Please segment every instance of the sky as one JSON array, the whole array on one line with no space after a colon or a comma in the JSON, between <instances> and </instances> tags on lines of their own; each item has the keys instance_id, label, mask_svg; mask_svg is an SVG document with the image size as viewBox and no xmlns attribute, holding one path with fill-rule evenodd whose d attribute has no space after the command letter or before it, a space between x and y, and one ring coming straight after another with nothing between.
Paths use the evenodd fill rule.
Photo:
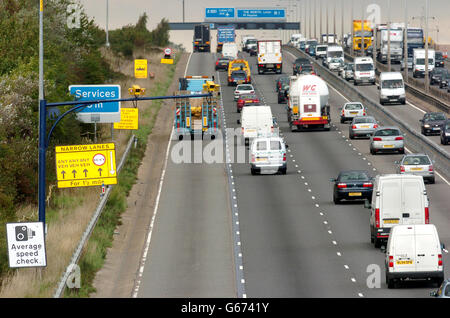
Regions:
<instances>
[{"instance_id":1,"label":"sky","mask_svg":"<svg viewBox=\"0 0 450 318\"><path fill-rule=\"evenodd\" d=\"M287 21L305 21L306 12L306 23L301 30L303 34L309 35L309 19L313 14L309 15L310 5L313 10L315 4L317 13L316 24L316 32L319 33L319 5L322 1L323 14L322 19L322 30L325 34L326 26L326 7L329 15L328 24L329 31L333 33L333 10L336 5L336 32L339 36L341 32L342 10L342 4L344 4L344 33L350 32L351 20L350 16L353 3L354 19L361 19L363 8L371 4L377 4L380 8L381 23L386 23L390 11L392 22L405 22L405 2L407 2L407 14L410 26L420 26L424 16L426 0L281 0L220 0L184 0L185 8L185 22L203 22L206 7L285 7L288 11ZM183 14L183 0L81 0L77 0L84 8L87 15L95 20L99 27L106 29L106 5L107 1L109 5L109 30L116 29L128 24L135 24L142 13L146 12L149 17L148 27L150 30L156 27L162 18L166 18L171 22L182 22ZM450 44L450 20L448 16L450 9L450 0L429 0L429 36L439 43ZM180 42L189 46L192 39L192 35L187 35L186 31L172 31L171 36L171 41L176 43ZM272 31L284 36L287 40L288 32ZM311 31L314 32L314 19L311 18Z\"/></svg>"}]
</instances>

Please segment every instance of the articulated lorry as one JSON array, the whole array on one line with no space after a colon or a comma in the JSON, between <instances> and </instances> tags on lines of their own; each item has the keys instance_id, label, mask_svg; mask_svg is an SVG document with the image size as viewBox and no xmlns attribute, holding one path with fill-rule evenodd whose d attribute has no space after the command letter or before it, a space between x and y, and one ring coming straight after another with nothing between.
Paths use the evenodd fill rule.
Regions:
<instances>
[{"instance_id":1,"label":"articulated lorry","mask_svg":"<svg viewBox=\"0 0 450 318\"><path fill-rule=\"evenodd\" d=\"M174 127L174 135L181 141L185 135L190 136L192 140L197 136L203 138L208 135L213 140L219 131L218 125L217 102L216 92L212 97L176 99ZM204 76L187 76L179 79L179 90L176 95L202 94L212 90L210 89L205 89L205 85L219 86L214 84L214 77Z\"/></svg>"},{"instance_id":2,"label":"articulated lorry","mask_svg":"<svg viewBox=\"0 0 450 318\"><path fill-rule=\"evenodd\" d=\"M370 28L371 22L368 20L364 20L364 31L363 29L362 20L353 20L353 34L354 32L353 41L353 49L358 51L362 51L362 45L361 47L362 40L361 40L363 37L364 41L364 49L366 53L368 49L372 47L372 43L373 31L371 27Z\"/></svg>"},{"instance_id":3,"label":"articulated lorry","mask_svg":"<svg viewBox=\"0 0 450 318\"><path fill-rule=\"evenodd\" d=\"M282 74L282 55L281 40L263 40L257 42L257 58L258 74L264 73L268 71L274 71L275 73Z\"/></svg>"},{"instance_id":4,"label":"articulated lorry","mask_svg":"<svg viewBox=\"0 0 450 318\"><path fill-rule=\"evenodd\" d=\"M210 31L209 26L201 24L194 26L193 47L193 52L210 52Z\"/></svg>"},{"instance_id":5,"label":"articulated lorry","mask_svg":"<svg viewBox=\"0 0 450 318\"><path fill-rule=\"evenodd\" d=\"M390 54L391 62L395 62L400 63L402 59L403 55L403 29L398 27L395 28L391 26L389 32L386 25L379 25L377 29L377 34L376 38L377 42L377 60L383 63L387 63L388 57L388 35L390 32Z\"/></svg>"},{"instance_id":6,"label":"articulated lorry","mask_svg":"<svg viewBox=\"0 0 450 318\"><path fill-rule=\"evenodd\" d=\"M327 84L319 77L315 75L298 75L290 77L290 85L287 108L287 117L291 130L291 131L300 130L304 128L318 128L326 130L330 130L331 117L330 116L330 107L328 103L329 95Z\"/></svg>"}]
</instances>

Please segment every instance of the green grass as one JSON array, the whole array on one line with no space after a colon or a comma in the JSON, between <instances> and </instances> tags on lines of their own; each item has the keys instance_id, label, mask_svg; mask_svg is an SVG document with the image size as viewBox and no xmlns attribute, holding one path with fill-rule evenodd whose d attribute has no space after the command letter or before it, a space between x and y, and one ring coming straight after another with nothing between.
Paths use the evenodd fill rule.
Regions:
<instances>
[{"instance_id":1,"label":"green grass","mask_svg":"<svg viewBox=\"0 0 450 318\"><path fill-rule=\"evenodd\" d=\"M89 297L90 294L96 291L92 284L96 274L102 267L106 258L107 250L112 244L114 232L117 226L121 224L120 219L121 214L126 211L127 205L127 197L136 181L138 170L144 156L148 137L151 132L163 102L162 100L152 101L151 107L145 108L142 114L144 118L150 118L149 124L140 127L135 133L138 139L138 145L136 148L132 147L129 156L118 177L118 184L112 188L111 194L85 249L79 264L81 272L81 287L79 290L71 289L66 289L64 297ZM169 65L167 72L168 78L163 82L158 82L154 90L152 90L152 96L162 96L166 95L174 76L176 68L180 55L177 55L173 65Z\"/></svg>"}]
</instances>

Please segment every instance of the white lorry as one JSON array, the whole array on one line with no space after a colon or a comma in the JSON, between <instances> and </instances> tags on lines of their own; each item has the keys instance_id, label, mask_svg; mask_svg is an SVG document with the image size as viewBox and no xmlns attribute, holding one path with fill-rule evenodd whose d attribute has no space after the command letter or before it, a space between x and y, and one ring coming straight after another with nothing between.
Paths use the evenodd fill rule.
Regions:
<instances>
[{"instance_id":1,"label":"white lorry","mask_svg":"<svg viewBox=\"0 0 450 318\"><path fill-rule=\"evenodd\" d=\"M256 39L254 35L243 35L241 38L241 47L244 52L246 49L246 44L247 40L252 39Z\"/></svg>"},{"instance_id":2,"label":"white lorry","mask_svg":"<svg viewBox=\"0 0 450 318\"><path fill-rule=\"evenodd\" d=\"M254 138L261 136L269 136L273 134L274 130L274 125L273 118L270 106L249 106L243 108L241 114L241 119L236 122L241 125L242 134L244 139L245 145L249 145L250 141Z\"/></svg>"},{"instance_id":3,"label":"white lorry","mask_svg":"<svg viewBox=\"0 0 450 318\"><path fill-rule=\"evenodd\" d=\"M405 88L402 74L399 72L381 72L379 78L379 84L378 89L380 93L379 96L380 100L380 104L383 105L386 103L390 103L394 102L404 104L406 103L406 99Z\"/></svg>"},{"instance_id":4,"label":"white lorry","mask_svg":"<svg viewBox=\"0 0 450 318\"><path fill-rule=\"evenodd\" d=\"M400 63L402 59L403 53L403 28L393 28L392 26L389 32L386 25L380 25L377 29L377 34L376 38L377 42L377 60L383 63L387 63L388 57L388 34L390 34L390 56L391 62L395 62Z\"/></svg>"},{"instance_id":5,"label":"white lorry","mask_svg":"<svg viewBox=\"0 0 450 318\"><path fill-rule=\"evenodd\" d=\"M425 75L425 49L414 48L413 53L413 62L412 66L413 70L413 76L414 78L419 77L424 77ZM428 71L431 72L435 67L435 50L431 49L428 49Z\"/></svg>"},{"instance_id":6,"label":"white lorry","mask_svg":"<svg viewBox=\"0 0 450 318\"><path fill-rule=\"evenodd\" d=\"M275 73L282 74L282 53L281 40L262 40L257 42L257 58L258 74L262 74L268 71L274 71Z\"/></svg>"},{"instance_id":7,"label":"white lorry","mask_svg":"<svg viewBox=\"0 0 450 318\"><path fill-rule=\"evenodd\" d=\"M366 83L370 83L375 86L375 71L374 66L373 59L369 57L354 57L354 63L353 68L354 84L355 86L359 84Z\"/></svg>"},{"instance_id":8,"label":"white lorry","mask_svg":"<svg viewBox=\"0 0 450 318\"><path fill-rule=\"evenodd\" d=\"M442 250L446 248L443 244L441 245L436 227L432 224L425 224L421 225L398 225L393 227L387 244L385 262L385 266L386 282L389 288L394 288L396 281L408 279L425 279L430 280L440 286L444 279L444 268Z\"/></svg>"},{"instance_id":9,"label":"white lorry","mask_svg":"<svg viewBox=\"0 0 450 318\"><path fill-rule=\"evenodd\" d=\"M315 75L298 75L296 76L291 76L287 109L287 116L290 127L292 131L304 128L320 128L326 130L330 130L330 123L331 119L330 114L330 107L328 103L329 95L327 84L319 77Z\"/></svg>"},{"instance_id":10,"label":"white lorry","mask_svg":"<svg viewBox=\"0 0 450 318\"><path fill-rule=\"evenodd\" d=\"M235 42L227 42L229 43L224 43L222 49L222 54L224 57L229 56L227 57L232 57L233 59L237 59L238 57L238 48Z\"/></svg>"},{"instance_id":11,"label":"white lorry","mask_svg":"<svg viewBox=\"0 0 450 318\"><path fill-rule=\"evenodd\" d=\"M365 201L365 208L371 208L369 225L371 242L375 245L376 248L380 247L382 243L387 241L392 227L396 225L429 224L430 217L429 212L429 203L423 177L415 175L387 174L389 175L377 175L374 182L373 191L371 202Z\"/></svg>"},{"instance_id":12,"label":"white lorry","mask_svg":"<svg viewBox=\"0 0 450 318\"><path fill-rule=\"evenodd\" d=\"M303 38L303 35L299 33L295 33L297 34L292 34L289 42L290 42L289 44L295 47L296 47L298 41L302 38Z\"/></svg>"},{"instance_id":13,"label":"white lorry","mask_svg":"<svg viewBox=\"0 0 450 318\"><path fill-rule=\"evenodd\" d=\"M325 58L323 60L323 65L327 67L328 67L329 62L334 58L339 58L344 64L344 52L342 47L338 45L329 45L328 44Z\"/></svg>"},{"instance_id":14,"label":"white lorry","mask_svg":"<svg viewBox=\"0 0 450 318\"><path fill-rule=\"evenodd\" d=\"M328 37L326 33L324 34L322 34L322 39L321 43L329 44L333 44L337 43L337 38L335 34L328 34Z\"/></svg>"}]
</instances>

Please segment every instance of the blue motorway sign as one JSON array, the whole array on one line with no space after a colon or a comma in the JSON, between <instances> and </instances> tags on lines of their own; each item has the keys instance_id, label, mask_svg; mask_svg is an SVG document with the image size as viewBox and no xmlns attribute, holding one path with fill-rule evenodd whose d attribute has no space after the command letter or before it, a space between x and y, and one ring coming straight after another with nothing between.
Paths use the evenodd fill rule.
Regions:
<instances>
[{"instance_id":1,"label":"blue motorway sign","mask_svg":"<svg viewBox=\"0 0 450 318\"><path fill-rule=\"evenodd\" d=\"M77 116L79 120L85 123L107 123L120 122L120 102L110 102L106 103L100 103L87 106L78 112ZM71 85L69 88L70 94L74 96L76 100L84 101L97 100L103 100L120 99L120 85Z\"/></svg>"},{"instance_id":2,"label":"blue motorway sign","mask_svg":"<svg viewBox=\"0 0 450 318\"><path fill-rule=\"evenodd\" d=\"M237 9L237 18L277 18L277 19L281 18L285 18L285 10L283 9Z\"/></svg>"},{"instance_id":3,"label":"blue motorway sign","mask_svg":"<svg viewBox=\"0 0 450 318\"><path fill-rule=\"evenodd\" d=\"M235 16L235 9L233 8L205 8L205 18L234 18Z\"/></svg>"},{"instance_id":4,"label":"blue motorway sign","mask_svg":"<svg viewBox=\"0 0 450 318\"><path fill-rule=\"evenodd\" d=\"M218 36L218 37L217 41L222 43L229 42L234 42L235 40L235 30L234 26L221 26L217 28Z\"/></svg>"}]
</instances>

